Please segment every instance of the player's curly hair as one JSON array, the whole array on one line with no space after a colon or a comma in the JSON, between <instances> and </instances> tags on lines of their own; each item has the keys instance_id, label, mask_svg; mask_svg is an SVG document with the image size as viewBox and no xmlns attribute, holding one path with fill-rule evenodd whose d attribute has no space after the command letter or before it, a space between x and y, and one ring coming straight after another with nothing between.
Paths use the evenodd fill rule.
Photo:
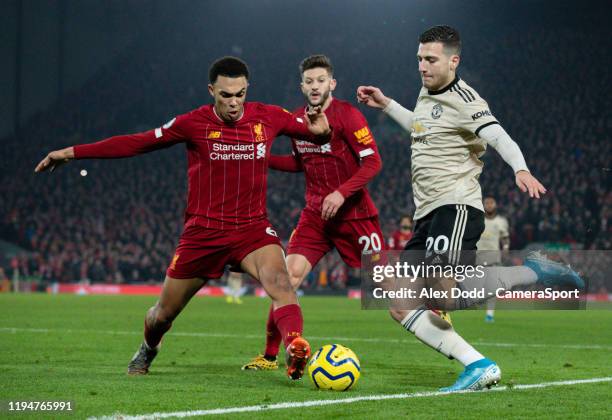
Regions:
<instances>
[{"instance_id":1,"label":"player's curly hair","mask_svg":"<svg viewBox=\"0 0 612 420\"><path fill-rule=\"evenodd\" d=\"M451 54L460 55L461 51L461 41L459 33L456 29L446 25L438 25L428 29L420 35L419 40L420 43L425 43L438 42L442 43L446 52Z\"/></svg>"},{"instance_id":2,"label":"player's curly hair","mask_svg":"<svg viewBox=\"0 0 612 420\"><path fill-rule=\"evenodd\" d=\"M231 56L225 56L216 60L211 66L209 70L209 80L211 84L214 84L219 75L223 76L235 78L243 76L248 80L249 76L249 72L247 64L239 58Z\"/></svg>"},{"instance_id":3,"label":"player's curly hair","mask_svg":"<svg viewBox=\"0 0 612 420\"><path fill-rule=\"evenodd\" d=\"M331 77L333 74L333 66L330 59L326 56L322 54L316 54L305 58L300 64L299 69L301 75L307 70L315 68L325 68Z\"/></svg>"}]
</instances>

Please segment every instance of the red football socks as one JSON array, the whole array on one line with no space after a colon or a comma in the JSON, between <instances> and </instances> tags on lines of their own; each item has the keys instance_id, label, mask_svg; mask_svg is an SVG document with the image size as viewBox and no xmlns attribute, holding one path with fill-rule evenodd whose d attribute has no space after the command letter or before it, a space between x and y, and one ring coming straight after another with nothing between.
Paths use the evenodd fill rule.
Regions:
<instances>
[{"instance_id":1,"label":"red football socks","mask_svg":"<svg viewBox=\"0 0 612 420\"><path fill-rule=\"evenodd\" d=\"M264 355L265 358L270 359L275 359L279 352L279 347L282 340L280 332L276 325L274 318L274 307L272 303L270 306L269 314L266 326L266 345Z\"/></svg>"},{"instance_id":2,"label":"red football socks","mask_svg":"<svg viewBox=\"0 0 612 420\"><path fill-rule=\"evenodd\" d=\"M276 326L280 332L283 341L286 348L296 337L297 337L302 335L303 329L303 319L300 306L296 304L289 304L291 305L286 305L273 311L273 316Z\"/></svg>"}]
</instances>

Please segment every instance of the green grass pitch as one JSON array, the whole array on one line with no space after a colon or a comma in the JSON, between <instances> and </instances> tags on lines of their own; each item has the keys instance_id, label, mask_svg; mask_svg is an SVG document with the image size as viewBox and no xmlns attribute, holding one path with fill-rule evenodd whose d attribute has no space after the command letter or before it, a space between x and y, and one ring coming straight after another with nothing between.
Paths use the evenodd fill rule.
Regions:
<instances>
[{"instance_id":1,"label":"green grass pitch","mask_svg":"<svg viewBox=\"0 0 612 420\"><path fill-rule=\"evenodd\" d=\"M361 360L362 374L357 387L345 393L316 391L308 379L291 383L281 370L273 372L242 372L240 366L263 349L263 333L269 300L246 297L244 305L228 305L220 298L195 298L176 321L164 340L163 347L148 376L128 377L125 372L129 360L141 342L144 312L156 301L155 297L48 295L9 295L0 295L0 418L82 418L120 414L130 415L230 408L235 407L406 393L432 392L453 382L462 369L458 363L447 359L420 343L391 320L385 311L361 311L359 301L328 297L305 297L301 299L305 320L305 334L314 350L324 344L337 342L352 348ZM456 330L488 357L498 362L503 372L502 384L511 388L504 391L448 395L436 395L322 406L276 409L245 413L225 413L224 417L385 418L440 418L449 415L455 418L529 417L550 418L609 418L612 382L606 382L522 389L516 385L595 378L612 377L612 313L605 304L601 310L575 311L498 311L495 324L484 324L482 311L466 311L452 314ZM72 415L6 412L8 400L72 400L75 405Z\"/></svg>"}]
</instances>

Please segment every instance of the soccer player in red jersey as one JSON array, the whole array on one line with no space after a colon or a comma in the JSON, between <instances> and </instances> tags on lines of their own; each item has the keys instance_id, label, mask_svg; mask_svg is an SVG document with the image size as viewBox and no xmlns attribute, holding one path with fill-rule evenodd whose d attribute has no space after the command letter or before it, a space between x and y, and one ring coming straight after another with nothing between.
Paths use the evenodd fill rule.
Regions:
<instances>
[{"instance_id":1,"label":"soccer player in red jersey","mask_svg":"<svg viewBox=\"0 0 612 420\"><path fill-rule=\"evenodd\" d=\"M407 215L403 215L400 219L400 229L395 231L388 240L388 246L389 250L399 251L403 251L406 245L411 238L413 234L412 230L413 224L413 220L411 216Z\"/></svg>"},{"instance_id":2,"label":"soccer player in red jersey","mask_svg":"<svg viewBox=\"0 0 612 420\"><path fill-rule=\"evenodd\" d=\"M293 380L301 377L310 352L309 343L302 338L303 322L301 310L289 278L280 241L267 219L266 198L268 163L273 139L282 134L321 143L329 142L331 129L325 115L320 108L294 115L279 107L246 101L249 71L245 63L234 57L224 57L211 64L208 90L215 102L172 119L161 127L137 134L116 136L91 144L78 145L49 153L36 167L35 172L55 169L59 165L72 159L129 157L185 142L188 159L188 201L185 213L184 230L168 269L159 301L146 313L143 342L128 366L128 374L146 374L159 349L162 337L169 329L173 321L190 299L208 280L221 277L226 265L237 267L260 281L272 300L272 319L287 349L287 373Z\"/></svg>"},{"instance_id":3,"label":"soccer player in red jersey","mask_svg":"<svg viewBox=\"0 0 612 420\"><path fill-rule=\"evenodd\" d=\"M375 140L362 113L350 103L331 97L336 86L331 61L324 55L313 55L303 60L300 66L302 81L300 86L308 104L295 110L294 115L299 115L314 107L321 107L334 129L331 141L323 145L317 145L308 141L292 139L293 155L271 156L270 168L292 172L304 171L306 182L306 204L296 228L290 238L287 251L287 263L291 284L296 289L321 258L335 247L348 266L360 268L362 254L371 252L373 260L380 258L378 254L385 246L378 219L378 212L366 188L367 183L380 171L382 164ZM273 321L273 308L271 308L266 328L267 335L265 352L243 366L244 370L265 370L276 369L281 335Z\"/></svg>"}]
</instances>

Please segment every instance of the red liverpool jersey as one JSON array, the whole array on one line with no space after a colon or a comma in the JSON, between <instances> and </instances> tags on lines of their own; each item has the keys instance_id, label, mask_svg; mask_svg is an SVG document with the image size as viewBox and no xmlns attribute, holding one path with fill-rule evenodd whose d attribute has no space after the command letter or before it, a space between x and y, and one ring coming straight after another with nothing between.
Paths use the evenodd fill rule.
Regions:
<instances>
[{"instance_id":1,"label":"red liverpool jersey","mask_svg":"<svg viewBox=\"0 0 612 420\"><path fill-rule=\"evenodd\" d=\"M360 219L376 216L378 212L366 188L366 184L380 171L381 161L375 140L362 113L349 102L333 98L325 113L333 130L332 138L329 143L318 145L305 140L293 139L293 154L297 164L304 172L306 181L306 209L321 213L322 202L328 194L337 190L347 199L334 218L338 220ZM303 107L295 111L293 115L302 115L305 111ZM281 165L270 165L281 170Z\"/></svg>"},{"instance_id":2,"label":"red liverpool jersey","mask_svg":"<svg viewBox=\"0 0 612 420\"><path fill-rule=\"evenodd\" d=\"M266 198L268 163L272 143L275 137L283 135L317 141L308 129L304 114L294 115L280 107L252 102L244 104L244 115L236 122L225 122L216 115L213 105L206 105L190 112L176 117L161 127L138 134L116 136L91 144L78 145L74 147L75 158L115 158L128 157L185 142L188 158L188 200L185 212L185 225L198 225L206 228L223 229L239 229L244 225L267 219Z\"/></svg>"}]
</instances>

